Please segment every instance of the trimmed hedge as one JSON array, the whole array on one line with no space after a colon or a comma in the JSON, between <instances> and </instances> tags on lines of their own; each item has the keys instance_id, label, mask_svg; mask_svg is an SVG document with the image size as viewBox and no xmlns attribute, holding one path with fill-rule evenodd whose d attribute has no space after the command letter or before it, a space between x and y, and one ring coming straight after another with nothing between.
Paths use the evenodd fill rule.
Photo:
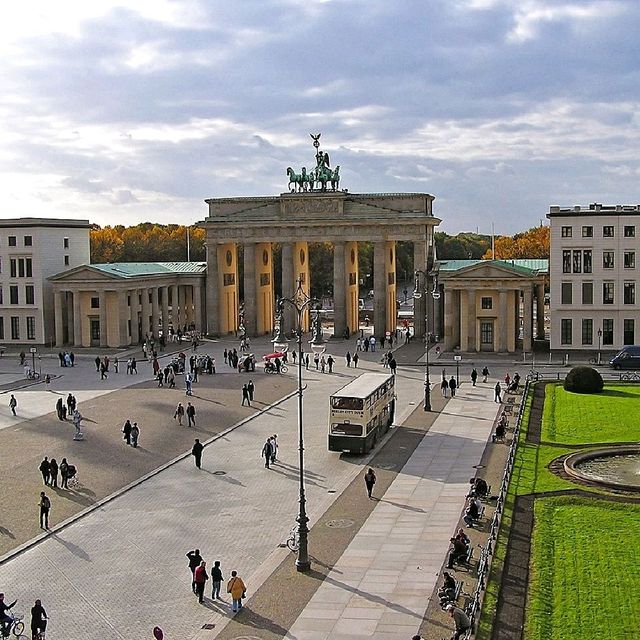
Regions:
<instances>
[{"instance_id":1,"label":"trimmed hedge","mask_svg":"<svg viewBox=\"0 0 640 640\"><path fill-rule=\"evenodd\" d=\"M571 369L564 381L564 389L570 392L588 394L599 393L603 390L604 382L599 372L591 367L585 366L578 366Z\"/></svg>"}]
</instances>

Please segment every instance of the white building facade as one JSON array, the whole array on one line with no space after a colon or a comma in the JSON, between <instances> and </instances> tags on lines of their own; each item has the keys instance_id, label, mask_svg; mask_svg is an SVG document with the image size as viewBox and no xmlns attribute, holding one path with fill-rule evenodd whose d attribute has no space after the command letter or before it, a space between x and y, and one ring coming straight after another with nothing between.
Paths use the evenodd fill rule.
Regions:
<instances>
[{"instance_id":1,"label":"white building facade","mask_svg":"<svg viewBox=\"0 0 640 640\"><path fill-rule=\"evenodd\" d=\"M550 293L551 297L550 330L552 350L597 350L612 351L640 342L640 309L637 298L638 267L635 263L640 256L640 205L624 205L606 206L597 203L584 207L563 208L552 206L547 217L550 221Z\"/></svg>"},{"instance_id":2,"label":"white building facade","mask_svg":"<svg viewBox=\"0 0 640 640\"><path fill-rule=\"evenodd\" d=\"M55 340L53 298L49 277L64 270L90 262L90 225L88 220L51 219L47 218L0 219L0 342L4 344L52 344Z\"/></svg>"}]
</instances>

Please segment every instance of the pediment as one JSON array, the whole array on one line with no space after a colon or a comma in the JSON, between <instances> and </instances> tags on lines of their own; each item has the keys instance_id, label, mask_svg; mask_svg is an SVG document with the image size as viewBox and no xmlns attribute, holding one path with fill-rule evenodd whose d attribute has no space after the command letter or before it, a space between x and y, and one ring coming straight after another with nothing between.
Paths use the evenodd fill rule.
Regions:
<instances>
[{"instance_id":1,"label":"pediment","mask_svg":"<svg viewBox=\"0 0 640 640\"><path fill-rule=\"evenodd\" d=\"M62 283L93 282L107 282L122 281L122 278L116 275L104 272L89 265L81 265L54 275L48 278L49 280Z\"/></svg>"},{"instance_id":2,"label":"pediment","mask_svg":"<svg viewBox=\"0 0 640 640\"><path fill-rule=\"evenodd\" d=\"M500 279L529 280L538 276L536 273L530 270L526 270L515 265L512 267L505 263L498 264L490 261L486 264L479 263L462 268L451 273L441 272L439 276L442 280L483 279Z\"/></svg>"}]
</instances>

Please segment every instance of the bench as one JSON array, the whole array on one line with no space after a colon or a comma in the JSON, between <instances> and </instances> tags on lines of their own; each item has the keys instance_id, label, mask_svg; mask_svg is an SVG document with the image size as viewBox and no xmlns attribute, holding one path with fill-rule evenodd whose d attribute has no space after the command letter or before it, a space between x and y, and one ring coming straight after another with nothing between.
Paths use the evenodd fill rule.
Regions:
<instances>
[{"instance_id":1,"label":"bench","mask_svg":"<svg viewBox=\"0 0 640 640\"><path fill-rule=\"evenodd\" d=\"M445 596L440 596L440 607L444 610L447 605L452 603L456 603L460 597L463 588L464 582L463 580L455 580L455 586L454 593L452 598L448 598Z\"/></svg>"},{"instance_id":2,"label":"bench","mask_svg":"<svg viewBox=\"0 0 640 640\"><path fill-rule=\"evenodd\" d=\"M507 414L512 414L515 404L515 398L513 397L509 397L506 402L503 411Z\"/></svg>"}]
</instances>

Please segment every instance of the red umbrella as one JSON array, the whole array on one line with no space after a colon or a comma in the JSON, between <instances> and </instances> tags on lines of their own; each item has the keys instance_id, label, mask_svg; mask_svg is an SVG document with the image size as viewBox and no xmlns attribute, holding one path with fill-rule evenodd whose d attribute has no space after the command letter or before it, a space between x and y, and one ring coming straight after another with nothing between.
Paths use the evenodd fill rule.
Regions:
<instances>
[{"instance_id":1,"label":"red umbrella","mask_svg":"<svg viewBox=\"0 0 640 640\"><path fill-rule=\"evenodd\" d=\"M276 352L263 356L265 360L268 360L277 358L281 358L284 356L284 352Z\"/></svg>"}]
</instances>

